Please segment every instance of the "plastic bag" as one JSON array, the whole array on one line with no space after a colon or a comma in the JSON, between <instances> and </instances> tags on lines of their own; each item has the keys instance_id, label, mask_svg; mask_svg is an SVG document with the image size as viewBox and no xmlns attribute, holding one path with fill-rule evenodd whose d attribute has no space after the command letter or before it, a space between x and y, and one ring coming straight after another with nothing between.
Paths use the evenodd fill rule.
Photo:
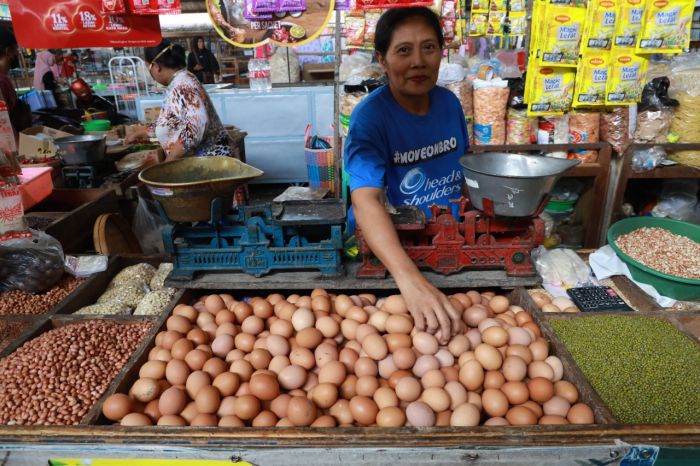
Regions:
<instances>
[{"instance_id":1,"label":"plastic bag","mask_svg":"<svg viewBox=\"0 0 700 466\"><path fill-rule=\"evenodd\" d=\"M343 58L342 62L339 69L339 78L341 82L348 82L352 76L357 81L353 84L358 84L363 80L368 78L362 78L361 74L364 69L372 63L372 54L365 52L359 52Z\"/></svg>"},{"instance_id":2,"label":"plastic bag","mask_svg":"<svg viewBox=\"0 0 700 466\"><path fill-rule=\"evenodd\" d=\"M157 209L154 201L149 201L140 196L139 199L133 222L132 228L144 254L159 254L165 252L162 235L163 228L166 226L166 222L156 213Z\"/></svg>"},{"instance_id":3,"label":"plastic bag","mask_svg":"<svg viewBox=\"0 0 700 466\"><path fill-rule=\"evenodd\" d=\"M573 112L569 114L569 143L574 144L580 144L595 143L599 142L600 114L596 112ZM592 163L596 161L598 156L597 150L569 150L568 158L581 160L586 163Z\"/></svg>"},{"instance_id":4,"label":"plastic bag","mask_svg":"<svg viewBox=\"0 0 700 466\"><path fill-rule=\"evenodd\" d=\"M540 120L537 136L537 140L538 144L568 144L569 138L569 115L560 116L542 117ZM545 153L548 156L558 158L567 158L567 153L559 151Z\"/></svg>"},{"instance_id":5,"label":"plastic bag","mask_svg":"<svg viewBox=\"0 0 700 466\"><path fill-rule=\"evenodd\" d=\"M512 145L521 144L530 144L532 135L531 131L533 126L533 121L537 121L537 119L532 117L528 117L525 109L518 110L513 108L508 108L507 125L507 135L506 144Z\"/></svg>"},{"instance_id":6,"label":"plastic bag","mask_svg":"<svg viewBox=\"0 0 700 466\"><path fill-rule=\"evenodd\" d=\"M657 167L666 157L666 152L661 146L654 146L647 149L635 149L633 153L632 166L633 171L640 172L651 170Z\"/></svg>"},{"instance_id":7,"label":"plastic bag","mask_svg":"<svg viewBox=\"0 0 700 466\"><path fill-rule=\"evenodd\" d=\"M510 92L507 86L507 82L501 79L498 78L487 81L476 79L474 81L474 90L473 94L474 106L474 128L475 144L480 145L495 145L504 144L506 135L506 112L508 99Z\"/></svg>"},{"instance_id":8,"label":"plastic bag","mask_svg":"<svg viewBox=\"0 0 700 466\"><path fill-rule=\"evenodd\" d=\"M625 107L615 108L608 112L602 114L600 120L600 140L609 143L618 155L622 155L627 149L629 145L629 108Z\"/></svg>"},{"instance_id":9,"label":"plastic bag","mask_svg":"<svg viewBox=\"0 0 700 466\"><path fill-rule=\"evenodd\" d=\"M270 59L270 70L272 83L298 83L301 79L301 69L297 55L293 48L289 47L278 47Z\"/></svg>"},{"instance_id":10,"label":"plastic bag","mask_svg":"<svg viewBox=\"0 0 700 466\"><path fill-rule=\"evenodd\" d=\"M442 61L440 65L438 79L438 85L442 86L446 86L447 84L459 82L463 81L465 77L464 69L461 65L457 64L450 64Z\"/></svg>"},{"instance_id":11,"label":"plastic bag","mask_svg":"<svg viewBox=\"0 0 700 466\"><path fill-rule=\"evenodd\" d=\"M655 143L660 144L666 142L669 131L671 127L674 115L673 109L653 110L649 109L638 113L634 141L638 143Z\"/></svg>"},{"instance_id":12,"label":"plastic bag","mask_svg":"<svg viewBox=\"0 0 700 466\"><path fill-rule=\"evenodd\" d=\"M576 252L570 249L558 249L548 250L543 246L539 246L532 254L536 268L542 279L545 284L557 285L566 288L574 287L584 285L591 282L591 270L579 256Z\"/></svg>"},{"instance_id":13,"label":"plastic bag","mask_svg":"<svg viewBox=\"0 0 700 466\"><path fill-rule=\"evenodd\" d=\"M0 291L20 290L30 293L40 293L50 288L64 275L64 255L60 242L44 232L37 230L31 230L31 237L10 240L0 244Z\"/></svg>"}]
</instances>

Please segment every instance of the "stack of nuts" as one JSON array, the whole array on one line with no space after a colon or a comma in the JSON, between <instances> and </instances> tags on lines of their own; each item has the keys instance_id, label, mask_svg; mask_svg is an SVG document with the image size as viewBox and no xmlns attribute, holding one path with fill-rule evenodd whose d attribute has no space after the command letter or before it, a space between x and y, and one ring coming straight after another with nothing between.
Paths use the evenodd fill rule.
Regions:
<instances>
[{"instance_id":1,"label":"stack of nuts","mask_svg":"<svg viewBox=\"0 0 700 466\"><path fill-rule=\"evenodd\" d=\"M49 311L72 293L84 281L68 275L64 275L55 285L45 292L34 294L19 290L14 290L0 293L0 315L34 315L43 314Z\"/></svg>"},{"instance_id":2,"label":"stack of nuts","mask_svg":"<svg viewBox=\"0 0 700 466\"><path fill-rule=\"evenodd\" d=\"M570 299L562 297L551 298L548 294L541 292L532 292L530 296L539 309L546 313L559 313L563 312L568 313L577 313L581 311Z\"/></svg>"},{"instance_id":3,"label":"stack of nuts","mask_svg":"<svg viewBox=\"0 0 700 466\"><path fill-rule=\"evenodd\" d=\"M72 324L51 330L26 343L10 355L0 361L0 423L26 425L77 425L119 372L147 333L152 324L146 322L136 323L121 323L105 320L95 320Z\"/></svg>"},{"instance_id":4,"label":"stack of nuts","mask_svg":"<svg viewBox=\"0 0 700 466\"><path fill-rule=\"evenodd\" d=\"M563 379L563 363L555 356L549 356L549 346L530 314L501 295L471 291L450 296L451 304L462 313L464 328L443 347L433 335L417 330L400 294L378 300L368 293L357 296L331 295L319 288L308 296L272 294L265 299L257 297L240 303L228 294L204 296L192 306L178 305L157 337L148 362L143 365L128 394L114 394L102 406L106 418L127 426L147 425L252 427L293 426L454 426L594 423L592 409L579 401L576 387Z\"/></svg>"}]
</instances>

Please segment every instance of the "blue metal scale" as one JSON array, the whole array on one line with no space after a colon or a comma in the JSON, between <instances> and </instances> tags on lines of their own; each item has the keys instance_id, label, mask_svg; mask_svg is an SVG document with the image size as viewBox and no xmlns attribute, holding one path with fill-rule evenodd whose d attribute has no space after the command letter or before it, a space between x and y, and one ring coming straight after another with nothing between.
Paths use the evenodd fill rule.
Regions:
<instances>
[{"instance_id":1,"label":"blue metal scale","mask_svg":"<svg viewBox=\"0 0 700 466\"><path fill-rule=\"evenodd\" d=\"M170 277L192 278L196 272L242 272L259 277L274 271L317 269L324 275L331 276L342 274L342 226L345 220L346 210L342 200L292 201L234 208L231 214L222 216L221 198L212 200L209 223L188 224L171 222L159 205L160 215L168 222L162 233L166 252L174 257L174 269Z\"/></svg>"}]
</instances>

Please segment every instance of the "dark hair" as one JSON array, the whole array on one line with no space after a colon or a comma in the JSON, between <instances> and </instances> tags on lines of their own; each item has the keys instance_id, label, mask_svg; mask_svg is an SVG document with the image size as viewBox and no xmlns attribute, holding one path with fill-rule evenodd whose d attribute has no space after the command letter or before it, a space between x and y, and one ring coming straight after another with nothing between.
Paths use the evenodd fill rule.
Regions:
<instances>
[{"instance_id":1,"label":"dark hair","mask_svg":"<svg viewBox=\"0 0 700 466\"><path fill-rule=\"evenodd\" d=\"M383 13L378 21L376 26L374 46L376 52L383 56L387 54L392 38L395 29L412 18L421 18L435 31L440 47L444 47L444 38L439 17L430 9L426 7L412 7L408 8L392 8Z\"/></svg>"},{"instance_id":2,"label":"dark hair","mask_svg":"<svg viewBox=\"0 0 700 466\"><path fill-rule=\"evenodd\" d=\"M160 45L153 47L145 48L145 56L146 62L150 63L154 61L158 64L166 68L173 69L180 69L186 67L186 62L185 51L183 47L168 40L163 40ZM167 47L171 48L161 54Z\"/></svg>"},{"instance_id":3,"label":"dark hair","mask_svg":"<svg viewBox=\"0 0 700 466\"><path fill-rule=\"evenodd\" d=\"M6 53L7 49L17 47L18 44L15 37L13 33L9 28L5 27L0 27L0 55L4 55Z\"/></svg>"},{"instance_id":4,"label":"dark hair","mask_svg":"<svg viewBox=\"0 0 700 466\"><path fill-rule=\"evenodd\" d=\"M198 49L198 44L199 40L201 40L205 42L205 49L206 47L206 41L205 41L203 36L197 36L193 38L192 41L191 45L192 51L197 51Z\"/></svg>"}]
</instances>

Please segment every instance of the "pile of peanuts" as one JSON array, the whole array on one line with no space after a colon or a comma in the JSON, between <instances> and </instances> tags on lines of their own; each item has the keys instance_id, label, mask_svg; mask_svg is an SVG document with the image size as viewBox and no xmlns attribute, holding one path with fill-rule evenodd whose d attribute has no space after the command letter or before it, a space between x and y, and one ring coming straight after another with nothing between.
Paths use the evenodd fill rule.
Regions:
<instances>
[{"instance_id":1,"label":"pile of peanuts","mask_svg":"<svg viewBox=\"0 0 700 466\"><path fill-rule=\"evenodd\" d=\"M63 300L83 282L69 275L65 275L59 282L46 292L38 294L33 294L18 290L9 291L0 293L0 315L36 315L46 313Z\"/></svg>"},{"instance_id":2,"label":"pile of peanuts","mask_svg":"<svg viewBox=\"0 0 700 466\"><path fill-rule=\"evenodd\" d=\"M332 295L318 288L308 296L272 294L266 298L256 297L238 302L229 294L204 296L192 306L177 304L164 329L155 337L155 346L128 392L107 397L102 408L106 418L126 426L182 426L257 427L412 426L419 427L448 426L564 424L587 424L595 422L592 409L580 401L577 387L565 380L562 360L549 353L549 345L531 315L504 296L474 290L450 296L451 303L462 315L458 333L443 347L435 336L417 329L401 295L380 298L366 293L358 296Z\"/></svg>"},{"instance_id":3,"label":"pile of peanuts","mask_svg":"<svg viewBox=\"0 0 700 466\"><path fill-rule=\"evenodd\" d=\"M7 346L27 328L30 324L30 322L24 321L0 321L0 351L4 350Z\"/></svg>"},{"instance_id":4,"label":"pile of peanuts","mask_svg":"<svg viewBox=\"0 0 700 466\"><path fill-rule=\"evenodd\" d=\"M51 330L26 343L9 356L0 361L0 423L14 425L77 425L122 368L149 330L151 324L146 322L132 323L122 323L106 320L93 320L68 325Z\"/></svg>"}]
</instances>

